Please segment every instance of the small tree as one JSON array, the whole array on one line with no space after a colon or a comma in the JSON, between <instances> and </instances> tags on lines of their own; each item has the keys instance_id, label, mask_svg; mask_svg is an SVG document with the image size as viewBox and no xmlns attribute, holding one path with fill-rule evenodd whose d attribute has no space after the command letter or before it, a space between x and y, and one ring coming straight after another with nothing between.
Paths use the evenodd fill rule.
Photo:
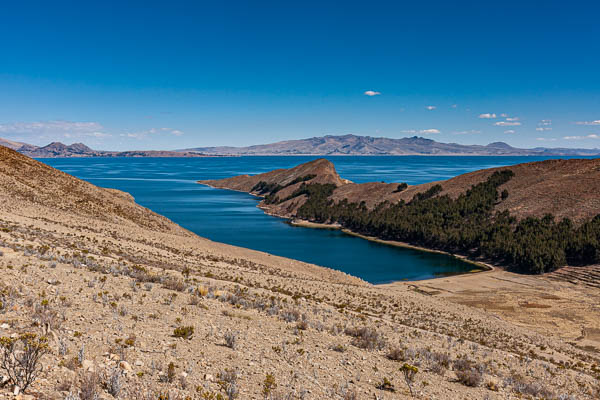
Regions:
<instances>
[{"instance_id":1,"label":"small tree","mask_svg":"<svg viewBox=\"0 0 600 400\"><path fill-rule=\"evenodd\" d=\"M15 338L5 337L0 337L0 348L2 352L1 368L5 370L11 382L25 392L29 386L33 383L42 370L41 359L44 355L50 352L46 337L39 337L35 334L31 333L25 333Z\"/></svg>"},{"instance_id":2,"label":"small tree","mask_svg":"<svg viewBox=\"0 0 600 400\"><path fill-rule=\"evenodd\" d=\"M404 379L409 389L412 398L413 396L414 398L413 390L412 385L413 387L415 377L418 371L418 368L414 366L405 363L399 370L403 373Z\"/></svg>"},{"instance_id":3,"label":"small tree","mask_svg":"<svg viewBox=\"0 0 600 400\"><path fill-rule=\"evenodd\" d=\"M407 189L408 187L407 183L403 182L398 185L396 190L394 191L395 193L400 192L401 192Z\"/></svg>"},{"instance_id":4,"label":"small tree","mask_svg":"<svg viewBox=\"0 0 600 400\"><path fill-rule=\"evenodd\" d=\"M501 199L504 200L508 198L509 194L507 190L505 189L504 189L501 194Z\"/></svg>"}]
</instances>

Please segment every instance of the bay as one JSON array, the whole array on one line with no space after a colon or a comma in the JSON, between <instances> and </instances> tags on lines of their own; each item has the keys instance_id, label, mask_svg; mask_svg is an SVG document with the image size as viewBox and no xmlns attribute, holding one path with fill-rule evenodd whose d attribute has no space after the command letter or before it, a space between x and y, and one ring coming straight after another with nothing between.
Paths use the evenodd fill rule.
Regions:
<instances>
[{"instance_id":1,"label":"bay","mask_svg":"<svg viewBox=\"0 0 600 400\"><path fill-rule=\"evenodd\" d=\"M419 280L465 272L473 269L473 265L450 256L391 246L365 240L334 230L313 229L293 226L282 219L265 215L257 206L258 199L248 194L232 191L211 188L195 183L201 179L219 179L242 174L257 174L279 168L289 168L316 158L307 156L195 158L52 158L39 160L53 167L102 187L114 188L130 193L138 203L170 219L200 236L216 241L266 252L340 270L376 284L402 280ZM487 157L443 156L335 156L329 157L342 177L360 183L372 181L405 182L411 185L446 179L480 169L542 160L556 157Z\"/></svg>"}]
</instances>

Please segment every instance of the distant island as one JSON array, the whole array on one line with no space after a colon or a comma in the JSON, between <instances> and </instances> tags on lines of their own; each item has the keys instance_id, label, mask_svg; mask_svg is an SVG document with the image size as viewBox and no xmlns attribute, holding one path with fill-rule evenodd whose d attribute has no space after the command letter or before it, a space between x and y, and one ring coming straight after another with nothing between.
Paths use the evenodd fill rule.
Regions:
<instances>
[{"instance_id":1,"label":"distant island","mask_svg":"<svg viewBox=\"0 0 600 400\"><path fill-rule=\"evenodd\" d=\"M464 145L453 143L442 143L426 138L414 136L397 139L380 137L360 136L350 134L338 136L332 135L243 147L220 146L216 147L200 147L177 150L144 150L116 151L94 150L82 143L68 145L58 142L54 142L42 147L0 138L0 144L30 157L38 158L75 157L197 157L238 156L337 156L341 155L354 156L398 156L407 155L430 156L580 156L600 156L600 149L554 148L539 147L530 149L515 148L504 142L496 142L485 145Z\"/></svg>"},{"instance_id":2,"label":"distant island","mask_svg":"<svg viewBox=\"0 0 600 400\"><path fill-rule=\"evenodd\" d=\"M464 145L453 143L441 143L434 140L416 136L397 139L380 137L361 136L349 134L338 136L330 135L305 139L284 141L270 144L257 145L245 147L200 147L181 150L189 152L200 152L204 154L235 155L241 156L254 155L272 156L299 155L315 155L319 156L336 155L448 155L460 156L464 155L479 156L595 156L600 155L600 149L543 148L523 149L513 147L503 142L496 142L485 145Z\"/></svg>"}]
</instances>

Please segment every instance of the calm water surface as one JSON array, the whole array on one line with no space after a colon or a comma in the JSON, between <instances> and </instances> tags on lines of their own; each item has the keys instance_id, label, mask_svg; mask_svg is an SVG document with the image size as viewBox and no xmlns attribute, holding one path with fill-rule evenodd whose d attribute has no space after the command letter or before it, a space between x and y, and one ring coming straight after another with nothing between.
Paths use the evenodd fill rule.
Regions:
<instances>
[{"instance_id":1,"label":"calm water surface","mask_svg":"<svg viewBox=\"0 0 600 400\"><path fill-rule=\"evenodd\" d=\"M348 235L336 230L311 229L291 226L284 220L266 215L256 207L258 200L249 194L210 188L194 183L201 179L218 179L243 174L257 174L279 168L288 168L318 157L233 157L229 158L97 158L41 159L44 163L99 186L120 189L133 195L138 203L168 218L199 235L216 241L267 252L341 270L373 283L382 283L406 279L411 280L424 279L471 270L473 266L449 256L406 249L375 243ZM342 177L358 183L373 181L406 182L411 185L450 178L460 174L480 169L546 159L541 157L429 157L425 156L381 157L337 157L329 157Z\"/></svg>"}]
</instances>

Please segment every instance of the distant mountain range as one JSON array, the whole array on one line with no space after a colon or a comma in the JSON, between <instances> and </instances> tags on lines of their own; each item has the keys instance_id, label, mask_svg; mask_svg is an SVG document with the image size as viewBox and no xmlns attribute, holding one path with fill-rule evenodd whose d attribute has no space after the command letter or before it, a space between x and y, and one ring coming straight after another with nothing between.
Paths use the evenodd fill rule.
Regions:
<instances>
[{"instance_id":1,"label":"distant mountain range","mask_svg":"<svg viewBox=\"0 0 600 400\"><path fill-rule=\"evenodd\" d=\"M53 142L45 146L41 147L19 142L16 142L0 138L0 145L10 148L32 158L59 158L82 157L199 157L204 156L197 152L163 151L150 151L146 150L118 152L116 151L108 151L94 150L87 146L81 143L77 143L68 145L58 142Z\"/></svg>"},{"instance_id":2,"label":"distant mountain range","mask_svg":"<svg viewBox=\"0 0 600 400\"><path fill-rule=\"evenodd\" d=\"M429 139L415 136L398 139L350 135L334 136L330 135L306 139L283 141L276 143L243 147L202 147L186 149L183 151L198 152L205 154L234 155L364 155L529 155L548 156L552 155L567 156L591 156L600 155L600 149L541 148L523 149L513 147L503 142L496 142L485 145L464 145L453 143L442 143Z\"/></svg>"},{"instance_id":3,"label":"distant mountain range","mask_svg":"<svg viewBox=\"0 0 600 400\"><path fill-rule=\"evenodd\" d=\"M95 150L81 143L66 145L57 141L41 147L0 138L0 144L33 158L74 157L186 157L262 155L266 156L309 155L325 156L330 155L445 155L502 156L600 156L600 149L546 148L540 147L529 149L515 148L503 142L496 142L485 145L464 145L453 143L443 143L417 136L397 139L377 137L350 135L334 136L330 135L305 139L284 141L275 143L242 147L201 147L172 151L154 151L144 150L123 152Z\"/></svg>"}]
</instances>

